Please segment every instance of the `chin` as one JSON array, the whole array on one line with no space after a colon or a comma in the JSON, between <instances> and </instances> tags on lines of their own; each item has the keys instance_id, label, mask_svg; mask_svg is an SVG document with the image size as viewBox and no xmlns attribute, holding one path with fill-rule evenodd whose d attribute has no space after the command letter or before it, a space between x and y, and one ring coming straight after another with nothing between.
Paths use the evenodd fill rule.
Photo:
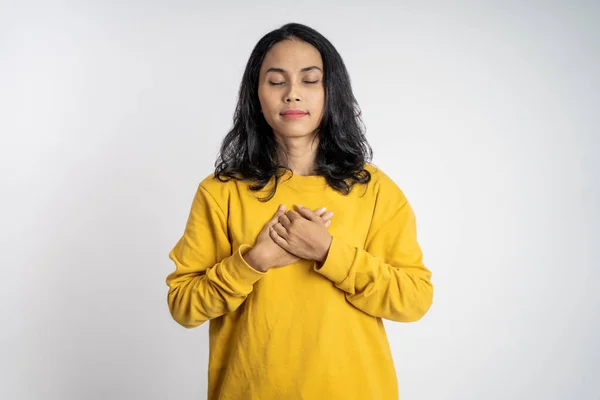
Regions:
<instances>
[{"instance_id":1,"label":"chin","mask_svg":"<svg viewBox=\"0 0 600 400\"><path fill-rule=\"evenodd\" d=\"M309 136L314 132L314 128L313 130L307 129L297 129L291 130L287 129L289 130L278 130L279 134L279 136L288 137L300 137Z\"/></svg>"}]
</instances>

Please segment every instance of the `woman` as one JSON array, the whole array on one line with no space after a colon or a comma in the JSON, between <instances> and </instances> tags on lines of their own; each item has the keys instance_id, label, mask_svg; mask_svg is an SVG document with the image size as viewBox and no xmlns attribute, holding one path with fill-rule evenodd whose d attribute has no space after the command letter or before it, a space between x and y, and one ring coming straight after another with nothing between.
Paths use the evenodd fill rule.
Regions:
<instances>
[{"instance_id":1,"label":"woman","mask_svg":"<svg viewBox=\"0 0 600 400\"><path fill-rule=\"evenodd\" d=\"M359 111L343 60L329 41L316 31L301 24L288 24L265 35L254 48L244 72L233 127L223 142L215 171L200 182L183 235L169 255L177 268L167 277L169 307L174 320L190 329L210 320L210 342L208 399L398 399L396 374L382 319L407 322L419 320L431 306L433 289L416 237L415 216L401 189L380 170L367 162L372 153L364 135Z\"/></svg>"}]
</instances>

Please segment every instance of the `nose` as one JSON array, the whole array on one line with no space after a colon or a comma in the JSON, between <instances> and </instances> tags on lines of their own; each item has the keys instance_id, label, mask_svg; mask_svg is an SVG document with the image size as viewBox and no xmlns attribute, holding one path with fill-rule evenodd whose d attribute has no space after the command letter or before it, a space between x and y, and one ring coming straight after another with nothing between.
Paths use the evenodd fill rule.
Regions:
<instances>
[{"instance_id":1,"label":"nose","mask_svg":"<svg viewBox=\"0 0 600 400\"><path fill-rule=\"evenodd\" d=\"M301 97L299 93L298 94L297 85L293 83L290 87L289 91L286 93L285 98L285 103L289 103L293 101L301 101Z\"/></svg>"}]
</instances>

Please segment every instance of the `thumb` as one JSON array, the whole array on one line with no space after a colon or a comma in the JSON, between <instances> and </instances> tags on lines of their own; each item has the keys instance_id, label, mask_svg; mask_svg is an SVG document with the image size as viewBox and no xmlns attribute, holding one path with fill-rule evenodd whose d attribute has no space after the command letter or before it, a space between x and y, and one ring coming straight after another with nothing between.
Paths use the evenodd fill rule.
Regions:
<instances>
[{"instance_id":1,"label":"thumb","mask_svg":"<svg viewBox=\"0 0 600 400\"><path fill-rule=\"evenodd\" d=\"M270 222L269 220L270 225L273 225L277 223L278 222L278 218L285 213L286 209L284 204L280 205L277 211L274 215Z\"/></svg>"}]
</instances>

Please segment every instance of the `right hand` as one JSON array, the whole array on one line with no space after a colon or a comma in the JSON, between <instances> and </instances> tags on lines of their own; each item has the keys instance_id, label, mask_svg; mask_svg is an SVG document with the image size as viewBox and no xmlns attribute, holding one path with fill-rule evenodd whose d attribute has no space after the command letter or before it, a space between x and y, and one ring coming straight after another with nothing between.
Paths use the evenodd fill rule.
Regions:
<instances>
[{"instance_id":1,"label":"right hand","mask_svg":"<svg viewBox=\"0 0 600 400\"><path fill-rule=\"evenodd\" d=\"M258 236L255 244L251 250L244 256L252 267L262 272L265 272L272 268L282 267L298 261L300 258L290 253L274 242L269 233L269 229L278 222L279 217L286 212L285 206L281 205L273 217L265 225ZM326 227L330 227L332 214L330 213L325 214L325 209L321 208L313 211L323 219Z\"/></svg>"}]
</instances>

